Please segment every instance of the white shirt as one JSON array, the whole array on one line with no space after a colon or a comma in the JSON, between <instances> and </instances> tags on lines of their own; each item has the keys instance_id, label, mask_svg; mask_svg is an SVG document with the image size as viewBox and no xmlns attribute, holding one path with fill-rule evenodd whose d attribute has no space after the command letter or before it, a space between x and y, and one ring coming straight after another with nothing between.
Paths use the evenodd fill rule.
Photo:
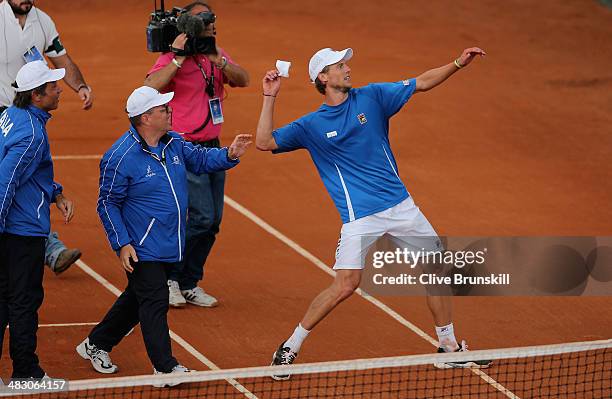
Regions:
<instances>
[{"instance_id":1,"label":"white shirt","mask_svg":"<svg viewBox=\"0 0 612 399\"><path fill-rule=\"evenodd\" d=\"M36 7L32 7L27 16L25 24L22 29L7 0L0 2L0 33L4 36L0 40L0 106L10 106L15 96L15 90L11 85L15 80L18 71L25 63L24 55L26 51L35 46L40 54L50 57L55 57L67 54L61 43L54 23L48 15Z\"/></svg>"}]
</instances>

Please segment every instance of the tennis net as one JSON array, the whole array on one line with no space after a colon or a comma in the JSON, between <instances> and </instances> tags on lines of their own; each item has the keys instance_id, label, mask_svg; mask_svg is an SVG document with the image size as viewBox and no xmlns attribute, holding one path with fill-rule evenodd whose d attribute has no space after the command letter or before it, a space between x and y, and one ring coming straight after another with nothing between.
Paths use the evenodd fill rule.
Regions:
<instances>
[{"instance_id":1,"label":"tennis net","mask_svg":"<svg viewBox=\"0 0 612 399\"><path fill-rule=\"evenodd\" d=\"M572 398L612 398L612 339L608 340L455 353L419 355L290 365L277 367L259 367L184 373L180 375L142 376L70 381L67 392L39 393L28 397L47 398L299 398L511 398ZM433 364L453 365L457 362L484 360L493 360L491 366L483 369L450 368L438 369ZM275 381L270 376L292 374L288 381ZM152 385L181 383L171 388L156 388Z\"/></svg>"}]
</instances>

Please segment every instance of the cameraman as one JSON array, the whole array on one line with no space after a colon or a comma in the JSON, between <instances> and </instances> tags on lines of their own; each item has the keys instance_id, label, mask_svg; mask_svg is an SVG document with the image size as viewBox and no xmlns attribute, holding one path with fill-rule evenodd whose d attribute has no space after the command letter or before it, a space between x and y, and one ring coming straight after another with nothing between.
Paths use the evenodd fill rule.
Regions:
<instances>
[{"instance_id":1,"label":"cameraman","mask_svg":"<svg viewBox=\"0 0 612 399\"><path fill-rule=\"evenodd\" d=\"M175 92L174 97L170 103L173 110L172 129L182 134L185 140L207 147L220 147L219 137L223 120L224 83L234 87L246 87L249 83L248 73L241 67L233 62L229 55L223 49L216 47L216 54L197 54L190 56L181 56L171 52L163 53L149 72L144 84L163 92ZM170 270L168 283L170 294L170 306L181 307L188 303L205 307L213 307L217 305L217 300L197 286L199 280L203 278L204 264L213 245L221 223L224 197L225 170L197 176L187 171L188 185L188 216L185 251L183 261ZM212 13L211 7L199 0L186 6L184 10L194 17L202 18L203 13ZM189 38L186 33L180 33L172 43L172 47L177 50L183 50ZM206 24L200 37L212 37L216 35L215 22Z\"/></svg>"}]
</instances>

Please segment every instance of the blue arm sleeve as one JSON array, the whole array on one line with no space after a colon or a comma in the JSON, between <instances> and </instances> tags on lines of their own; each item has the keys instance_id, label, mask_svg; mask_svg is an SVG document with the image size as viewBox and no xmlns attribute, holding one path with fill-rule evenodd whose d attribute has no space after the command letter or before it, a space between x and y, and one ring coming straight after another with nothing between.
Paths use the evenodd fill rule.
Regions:
<instances>
[{"instance_id":1,"label":"blue arm sleeve","mask_svg":"<svg viewBox=\"0 0 612 399\"><path fill-rule=\"evenodd\" d=\"M39 148L43 140L43 135L36 135L33 129L26 128L27 133L18 130L11 132L11 139L7 140L5 147L8 150L0 162L0 232L4 232L6 218L18 185L22 178L27 178L26 172L38 163L40 154Z\"/></svg>"},{"instance_id":2,"label":"blue arm sleeve","mask_svg":"<svg viewBox=\"0 0 612 399\"><path fill-rule=\"evenodd\" d=\"M99 196L97 204L97 211L108 238L110 244L113 250L118 251L124 246L132 242L122 218L121 212L122 206L126 196L129 184L128 176L121 166L122 158L113 157L106 154L103 158L100 164L100 185Z\"/></svg>"},{"instance_id":3,"label":"blue arm sleeve","mask_svg":"<svg viewBox=\"0 0 612 399\"><path fill-rule=\"evenodd\" d=\"M299 119L273 131L272 134L278 147L273 153L280 153L292 151L304 148L306 147L305 142L307 137L307 133L304 127L304 122L302 118Z\"/></svg>"},{"instance_id":4,"label":"blue arm sleeve","mask_svg":"<svg viewBox=\"0 0 612 399\"><path fill-rule=\"evenodd\" d=\"M414 93L416 86L416 78L406 80L392 83L379 83L371 84L362 88L365 93L372 96L381 106L386 117L389 118L398 112Z\"/></svg>"},{"instance_id":5,"label":"blue arm sleeve","mask_svg":"<svg viewBox=\"0 0 612 399\"><path fill-rule=\"evenodd\" d=\"M209 148L198 146L181 139L182 141L182 148L186 169L195 174L200 174L213 172L231 169L239 163L239 160L232 161L228 157L228 147L218 148Z\"/></svg>"},{"instance_id":6,"label":"blue arm sleeve","mask_svg":"<svg viewBox=\"0 0 612 399\"><path fill-rule=\"evenodd\" d=\"M53 184L53 190L51 202L53 203L56 202L56 196L61 193L63 192L63 186L59 183L54 181Z\"/></svg>"}]
</instances>

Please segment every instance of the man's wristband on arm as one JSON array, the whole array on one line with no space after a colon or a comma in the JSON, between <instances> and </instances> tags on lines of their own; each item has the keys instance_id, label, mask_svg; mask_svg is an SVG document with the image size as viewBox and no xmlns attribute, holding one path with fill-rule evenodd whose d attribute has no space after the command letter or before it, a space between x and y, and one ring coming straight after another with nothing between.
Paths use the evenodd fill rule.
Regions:
<instances>
[{"instance_id":1,"label":"man's wristband on arm","mask_svg":"<svg viewBox=\"0 0 612 399\"><path fill-rule=\"evenodd\" d=\"M275 99L276 95L274 95L263 93L263 96L268 97L274 97Z\"/></svg>"},{"instance_id":2,"label":"man's wristband on arm","mask_svg":"<svg viewBox=\"0 0 612 399\"><path fill-rule=\"evenodd\" d=\"M173 58L171 62L178 68L182 68L182 64L177 61L176 58Z\"/></svg>"},{"instance_id":3,"label":"man's wristband on arm","mask_svg":"<svg viewBox=\"0 0 612 399\"><path fill-rule=\"evenodd\" d=\"M81 89L86 88L91 94L92 90L87 84L83 83L81 84L77 87L76 92L79 92Z\"/></svg>"},{"instance_id":4,"label":"man's wristband on arm","mask_svg":"<svg viewBox=\"0 0 612 399\"><path fill-rule=\"evenodd\" d=\"M463 65L460 64L458 60L459 59L455 59L454 61L454 65L459 69L463 68Z\"/></svg>"}]
</instances>

